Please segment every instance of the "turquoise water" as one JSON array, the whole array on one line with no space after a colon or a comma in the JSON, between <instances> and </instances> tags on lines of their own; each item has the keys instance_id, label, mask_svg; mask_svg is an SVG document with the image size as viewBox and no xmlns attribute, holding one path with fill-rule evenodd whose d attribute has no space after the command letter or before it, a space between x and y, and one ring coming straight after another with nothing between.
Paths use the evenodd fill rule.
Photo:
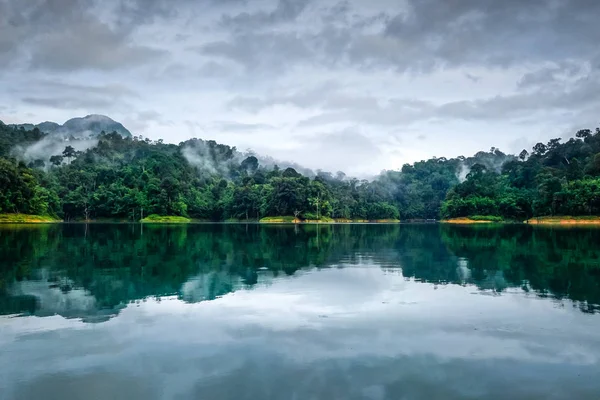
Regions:
<instances>
[{"instance_id":1,"label":"turquoise water","mask_svg":"<svg viewBox=\"0 0 600 400\"><path fill-rule=\"evenodd\" d=\"M234 224L163 226L78 224L69 225L0 227L0 399L537 399L600 399L600 230L535 228L524 226L473 227L426 225L269 226Z\"/></svg>"}]
</instances>

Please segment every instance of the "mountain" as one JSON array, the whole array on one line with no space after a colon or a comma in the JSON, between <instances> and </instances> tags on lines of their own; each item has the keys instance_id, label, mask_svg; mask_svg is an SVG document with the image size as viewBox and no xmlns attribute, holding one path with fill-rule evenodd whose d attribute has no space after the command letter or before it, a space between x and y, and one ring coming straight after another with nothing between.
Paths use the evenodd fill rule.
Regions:
<instances>
[{"instance_id":1,"label":"mountain","mask_svg":"<svg viewBox=\"0 0 600 400\"><path fill-rule=\"evenodd\" d=\"M14 125L11 126L27 130L32 130L36 127L41 131L50 134L66 137L75 136L73 137L81 138L99 135L102 131L109 133L115 131L124 137L131 137L132 133L121 124L106 116L93 114L84 117L74 118L67 121L62 125L48 121L35 125L29 123Z\"/></svg>"},{"instance_id":2,"label":"mountain","mask_svg":"<svg viewBox=\"0 0 600 400\"><path fill-rule=\"evenodd\" d=\"M64 124L58 131L66 130L70 133L75 132L90 132L93 136L97 135L102 131L109 133L115 131L124 137L131 137L132 135L121 123L117 122L106 116L100 115L89 115L82 118L74 118L67 121Z\"/></svg>"},{"instance_id":3,"label":"mountain","mask_svg":"<svg viewBox=\"0 0 600 400\"><path fill-rule=\"evenodd\" d=\"M40 131L47 133L52 133L59 129L62 126L54 122L46 121L36 125Z\"/></svg>"}]
</instances>

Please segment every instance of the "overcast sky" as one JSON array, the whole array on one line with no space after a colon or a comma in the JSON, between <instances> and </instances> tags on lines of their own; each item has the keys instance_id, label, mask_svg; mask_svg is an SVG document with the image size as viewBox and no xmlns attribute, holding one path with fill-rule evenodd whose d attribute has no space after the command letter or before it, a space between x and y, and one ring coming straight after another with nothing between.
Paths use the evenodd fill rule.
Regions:
<instances>
[{"instance_id":1,"label":"overcast sky","mask_svg":"<svg viewBox=\"0 0 600 400\"><path fill-rule=\"evenodd\" d=\"M493 146L512 152L555 137L567 138L580 128L594 128L600 120L600 0L289 0L0 0L0 119L7 123L54 121L61 123L72 117L94 113L107 115L122 123L135 134L176 143L192 137L210 139L314 168L365 176L429 157L468 155Z\"/></svg>"}]
</instances>

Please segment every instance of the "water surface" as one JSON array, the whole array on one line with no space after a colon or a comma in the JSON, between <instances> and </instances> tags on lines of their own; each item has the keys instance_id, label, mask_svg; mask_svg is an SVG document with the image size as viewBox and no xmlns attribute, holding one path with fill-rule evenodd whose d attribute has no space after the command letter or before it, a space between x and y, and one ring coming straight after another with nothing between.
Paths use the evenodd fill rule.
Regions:
<instances>
[{"instance_id":1,"label":"water surface","mask_svg":"<svg viewBox=\"0 0 600 400\"><path fill-rule=\"evenodd\" d=\"M213 225L164 226L76 225L0 226L0 399L535 399L600 399L600 230L516 226L362 225L309 226Z\"/></svg>"}]
</instances>

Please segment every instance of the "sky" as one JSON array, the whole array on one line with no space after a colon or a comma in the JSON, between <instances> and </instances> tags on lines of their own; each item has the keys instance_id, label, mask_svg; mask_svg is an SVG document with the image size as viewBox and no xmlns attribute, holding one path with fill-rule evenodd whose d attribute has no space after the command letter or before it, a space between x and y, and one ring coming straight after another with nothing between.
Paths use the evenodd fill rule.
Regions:
<instances>
[{"instance_id":1,"label":"sky","mask_svg":"<svg viewBox=\"0 0 600 400\"><path fill-rule=\"evenodd\" d=\"M493 146L512 153L556 137L566 139L582 128L596 128L600 119L600 0L127 0L0 0L0 119L6 123L54 121L60 123L77 116L102 113L124 124L133 134L176 143L196 136L313 168L365 177L426 158L468 156Z\"/></svg>"}]
</instances>

